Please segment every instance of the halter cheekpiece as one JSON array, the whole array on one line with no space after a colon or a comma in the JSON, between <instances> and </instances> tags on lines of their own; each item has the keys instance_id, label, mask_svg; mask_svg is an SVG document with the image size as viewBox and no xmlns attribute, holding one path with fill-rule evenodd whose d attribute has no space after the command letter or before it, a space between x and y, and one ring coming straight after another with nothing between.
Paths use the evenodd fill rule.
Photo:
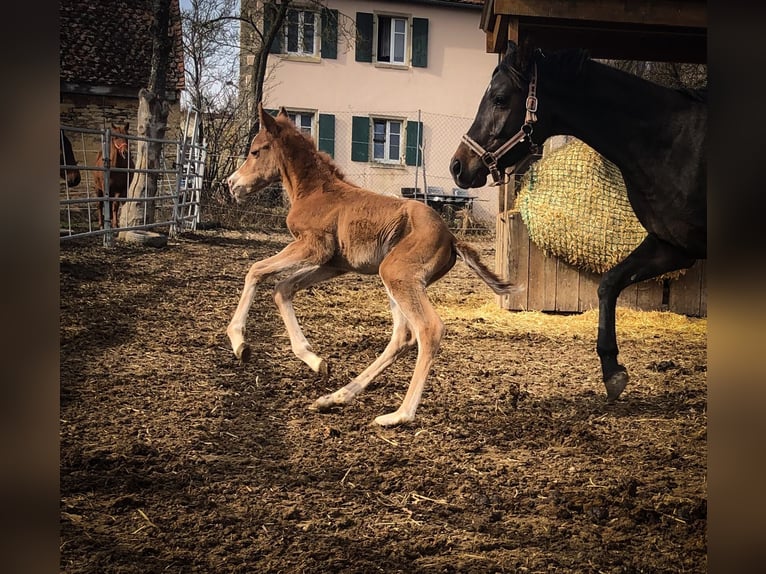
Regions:
<instances>
[{"instance_id":1,"label":"halter cheekpiece","mask_svg":"<svg viewBox=\"0 0 766 574\"><path fill-rule=\"evenodd\" d=\"M478 155L489 170L494 180L491 186L499 186L505 182L496 163L499 159L519 143L527 140L531 143L533 154L537 145L530 139L533 131L533 125L537 120L536 114L538 106L538 101L536 95L537 73L537 64L533 63L532 75L529 83L528 94L526 101L526 112L525 121L517 133L494 151L490 153L466 134L460 139L474 152Z\"/></svg>"}]
</instances>

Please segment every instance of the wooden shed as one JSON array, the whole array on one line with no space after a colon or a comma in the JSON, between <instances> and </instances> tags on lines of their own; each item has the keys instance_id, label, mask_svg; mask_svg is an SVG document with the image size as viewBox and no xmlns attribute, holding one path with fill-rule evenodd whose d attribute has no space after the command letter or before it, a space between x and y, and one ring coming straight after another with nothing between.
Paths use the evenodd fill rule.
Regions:
<instances>
[{"instance_id":1,"label":"wooden shed","mask_svg":"<svg viewBox=\"0 0 766 574\"><path fill-rule=\"evenodd\" d=\"M707 4L701 0L665 0L649 3L635 3L613 0L541 0L534 2L519 0L485 0L480 27L487 36L486 51L502 54L509 39L518 43L531 35L535 44L545 49L585 48L596 58L698 63L706 63L707 37ZM513 209L518 177L529 164L515 166L507 184L499 190L499 214L497 219L496 268L499 273L527 286L524 292L515 295L498 297L499 306L511 310L532 310L562 312L579 312L598 307L597 289L601 275L578 269L557 258L545 255L531 240L519 213ZM667 310L693 316L707 316L705 261L699 261L678 279L662 280L651 279L624 289L618 300L618 305L643 310Z\"/></svg>"}]
</instances>

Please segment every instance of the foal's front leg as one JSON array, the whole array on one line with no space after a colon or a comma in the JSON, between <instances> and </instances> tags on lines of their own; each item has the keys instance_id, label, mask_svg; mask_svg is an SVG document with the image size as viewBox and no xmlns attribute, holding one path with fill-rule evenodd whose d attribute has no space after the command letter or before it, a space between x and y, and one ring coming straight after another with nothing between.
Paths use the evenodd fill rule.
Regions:
<instances>
[{"instance_id":1,"label":"foal's front leg","mask_svg":"<svg viewBox=\"0 0 766 574\"><path fill-rule=\"evenodd\" d=\"M286 246L281 252L274 256L258 261L252 265L246 276L243 290L241 294L237 308L226 330L235 356L243 362L247 362L250 357L250 348L244 338L247 315L252 304L257 284L274 274L286 271L293 271L305 268L316 268L321 263L317 260L317 255L303 241L295 241Z\"/></svg>"}]
</instances>

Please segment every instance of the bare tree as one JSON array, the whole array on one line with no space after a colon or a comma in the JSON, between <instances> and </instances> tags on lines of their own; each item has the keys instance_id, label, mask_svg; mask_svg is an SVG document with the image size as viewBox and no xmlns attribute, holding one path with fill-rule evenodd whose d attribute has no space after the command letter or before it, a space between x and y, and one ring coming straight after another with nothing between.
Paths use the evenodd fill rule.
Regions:
<instances>
[{"instance_id":1,"label":"bare tree","mask_svg":"<svg viewBox=\"0 0 766 574\"><path fill-rule=\"evenodd\" d=\"M244 153L257 129L255 109L264 97L266 80L269 74L269 49L282 32L287 11L295 4L292 0L241 0L241 9L237 0L190 0L190 7L182 12L188 103L201 112L203 132L207 146L206 184L213 188L220 184L232 170L232 159ZM354 33L354 18L340 14L338 18L338 40L349 39ZM322 0L304 0L299 5L301 9L326 10L326 2Z\"/></svg>"},{"instance_id":2,"label":"bare tree","mask_svg":"<svg viewBox=\"0 0 766 574\"><path fill-rule=\"evenodd\" d=\"M206 203L232 170L232 157L239 154L242 131L247 129L246 115L240 108L237 77L239 72L239 16L237 0L190 0L188 9L182 11L184 57L185 55L186 92L183 104L193 107L200 113L199 143L204 142L207 148L207 160L203 185L202 201Z\"/></svg>"},{"instance_id":3,"label":"bare tree","mask_svg":"<svg viewBox=\"0 0 766 574\"><path fill-rule=\"evenodd\" d=\"M606 64L631 73L649 81L671 88L686 88L695 89L705 87L707 83L707 66L703 64L659 62L624 60L601 60Z\"/></svg>"}]
</instances>

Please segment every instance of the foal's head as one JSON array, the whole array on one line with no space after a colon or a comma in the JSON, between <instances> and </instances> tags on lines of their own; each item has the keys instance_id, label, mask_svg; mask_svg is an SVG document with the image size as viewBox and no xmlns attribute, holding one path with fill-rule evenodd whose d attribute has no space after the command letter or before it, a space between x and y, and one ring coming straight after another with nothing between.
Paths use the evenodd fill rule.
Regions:
<instances>
[{"instance_id":1,"label":"foal's head","mask_svg":"<svg viewBox=\"0 0 766 574\"><path fill-rule=\"evenodd\" d=\"M258 110L260 130L252 140L246 160L227 180L232 195L238 203L251 193L256 192L280 180L281 174L277 157L278 152L274 143L281 135L286 126L292 125L284 108L281 108L275 120L259 103Z\"/></svg>"}]
</instances>

